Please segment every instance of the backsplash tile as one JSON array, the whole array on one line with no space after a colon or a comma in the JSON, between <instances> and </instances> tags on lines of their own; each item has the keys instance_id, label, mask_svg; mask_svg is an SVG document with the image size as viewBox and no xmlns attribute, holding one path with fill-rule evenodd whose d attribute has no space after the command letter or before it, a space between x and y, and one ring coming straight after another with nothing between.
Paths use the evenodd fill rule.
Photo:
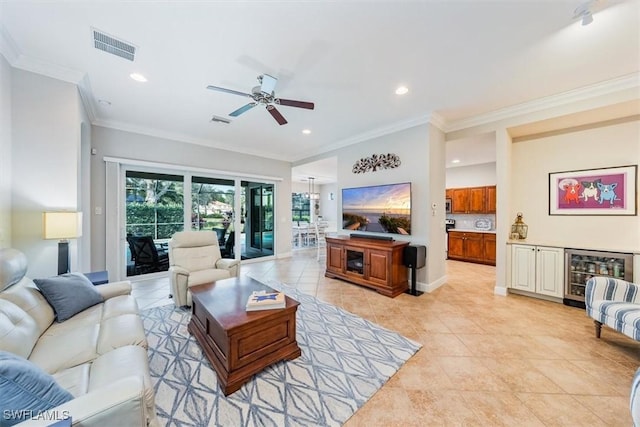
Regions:
<instances>
[{"instance_id":1,"label":"backsplash tile","mask_svg":"<svg viewBox=\"0 0 640 427\"><path fill-rule=\"evenodd\" d=\"M491 230L495 230L495 214L447 214L446 217L448 219L453 219L456 221L455 226L456 229L471 230L475 230L475 224L478 219L485 219L490 220L492 225Z\"/></svg>"}]
</instances>

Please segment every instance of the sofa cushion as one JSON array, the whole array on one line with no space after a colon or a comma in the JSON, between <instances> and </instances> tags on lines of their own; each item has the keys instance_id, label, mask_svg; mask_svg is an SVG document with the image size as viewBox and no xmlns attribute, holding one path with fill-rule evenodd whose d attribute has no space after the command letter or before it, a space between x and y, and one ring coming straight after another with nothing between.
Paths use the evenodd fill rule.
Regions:
<instances>
[{"instance_id":1,"label":"sofa cushion","mask_svg":"<svg viewBox=\"0 0 640 427\"><path fill-rule=\"evenodd\" d=\"M97 291L92 283L83 275L79 273L70 273L45 279L34 279L34 282L43 294L56 313L56 320L61 323L78 313L96 304L103 302L101 294Z\"/></svg>"},{"instance_id":2,"label":"sofa cushion","mask_svg":"<svg viewBox=\"0 0 640 427\"><path fill-rule=\"evenodd\" d=\"M4 299L0 298L0 351L8 351L28 359L40 336L40 332L36 321L26 312L21 308L12 302Z\"/></svg>"},{"instance_id":3,"label":"sofa cushion","mask_svg":"<svg viewBox=\"0 0 640 427\"><path fill-rule=\"evenodd\" d=\"M0 351L0 394L1 398L0 403L0 425L5 426L13 425L30 418L41 412L52 409L73 399L72 395L57 384L53 377L43 371L34 364L25 359L10 353Z\"/></svg>"},{"instance_id":4,"label":"sofa cushion","mask_svg":"<svg viewBox=\"0 0 640 427\"><path fill-rule=\"evenodd\" d=\"M155 414L155 397L153 383L151 379L147 351L142 347L134 345L118 348L98 357L92 362L90 370L88 391L90 392L105 386L118 380L131 376L136 376L142 379L144 389L143 394L148 413Z\"/></svg>"}]
</instances>

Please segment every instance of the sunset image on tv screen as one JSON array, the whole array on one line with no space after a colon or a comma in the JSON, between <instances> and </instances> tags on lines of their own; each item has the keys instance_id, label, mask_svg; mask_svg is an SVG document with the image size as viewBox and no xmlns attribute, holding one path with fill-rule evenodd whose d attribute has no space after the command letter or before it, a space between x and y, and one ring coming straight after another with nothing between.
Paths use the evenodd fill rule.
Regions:
<instances>
[{"instance_id":1,"label":"sunset image on tv screen","mask_svg":"<svg viewBox=\"0 0 640 427\"><path fill-rule=\"evenodd\" d=\"M411 234L411 183L406 183L353 188L346 188L342 190L343 229L386 233Z\"/></svg>"}]
</instances>

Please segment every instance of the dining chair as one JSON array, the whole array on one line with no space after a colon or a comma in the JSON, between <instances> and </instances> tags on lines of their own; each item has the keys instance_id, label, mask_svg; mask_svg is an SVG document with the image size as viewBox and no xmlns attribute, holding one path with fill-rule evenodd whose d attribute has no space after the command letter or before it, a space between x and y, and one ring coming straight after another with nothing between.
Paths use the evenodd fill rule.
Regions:
<instances>
[{"instance_id":1,"label":"dining chair","mask_svg":"<svg viewBox=\"0 0 640 427\"><path fill-rule=\"evenodd\" d=\"M321 253L326 253L326 251L322 249L326 247L326 227L316 222L315 227L315 239L317 251L317 260L319 261L321 257Z\"/></svg>"}]
</instances>

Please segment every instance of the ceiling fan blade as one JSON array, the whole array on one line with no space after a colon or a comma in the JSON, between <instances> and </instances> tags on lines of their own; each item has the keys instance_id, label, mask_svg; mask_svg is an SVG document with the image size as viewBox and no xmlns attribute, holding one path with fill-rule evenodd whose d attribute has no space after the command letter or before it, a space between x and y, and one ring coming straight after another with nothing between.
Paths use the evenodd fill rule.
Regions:
<instances>
[{"instance_id":1,"label":"ceiling fan blade","mask_svg":"<svg viewBox=\"0 0 640 427\"><path fill-rule=\"evenodd\" d=\"M247 93L237 91L220 87L210 85L206 87L208 88L206 89L217 91L228 93L236 95L245 96L251 97L251 95Z\"/></svg>"},{"instance_id":2,"label":"ceiling fan blade","mask_svg":"<svg viewBox=\"0 0 640 427\"><path fill-rule=\"evenodd\" d=\"M238 109L230 113L229 116L237 117L238 116L251 109L257 105L257 103L249 103Z\"/></svg>"},{"instance_id":3,"label":"ceiling fan blade","mask_svg":"<svg viewBox=\"0 0 640 427\"><path fill-rule=\"evenodd\" d=\"M277 122L281 125L283 125L288 123L287 121L276 108L272 105L267 105L267 107L266 107L269 112Z\"/></svg>"},{"instance_id":4,"label":"ceiling fan blade","mask_svg":"<svg viewBox=\"0 0 640 427\"><path fill-rule=\"evenodd\" d=\"M263 74L261 77L261 92L268 94L272 94L275 88L277 82L277 78L274 77L267 74Z\"/></svg>"},{"instance_id":5,"label":"ceiling fan blade","mask_svg":"<svg viewBox=\"0 0 640 427\"><path fill-rule=\"evenodd\" d=\"M285 106L289 106L307 109L313 110L314 108L314 103L310 102L299 101L293 100L284 99L278 98L280 99L275 100L275 102L281 105Z\"/></svg>"}]
</instances>

